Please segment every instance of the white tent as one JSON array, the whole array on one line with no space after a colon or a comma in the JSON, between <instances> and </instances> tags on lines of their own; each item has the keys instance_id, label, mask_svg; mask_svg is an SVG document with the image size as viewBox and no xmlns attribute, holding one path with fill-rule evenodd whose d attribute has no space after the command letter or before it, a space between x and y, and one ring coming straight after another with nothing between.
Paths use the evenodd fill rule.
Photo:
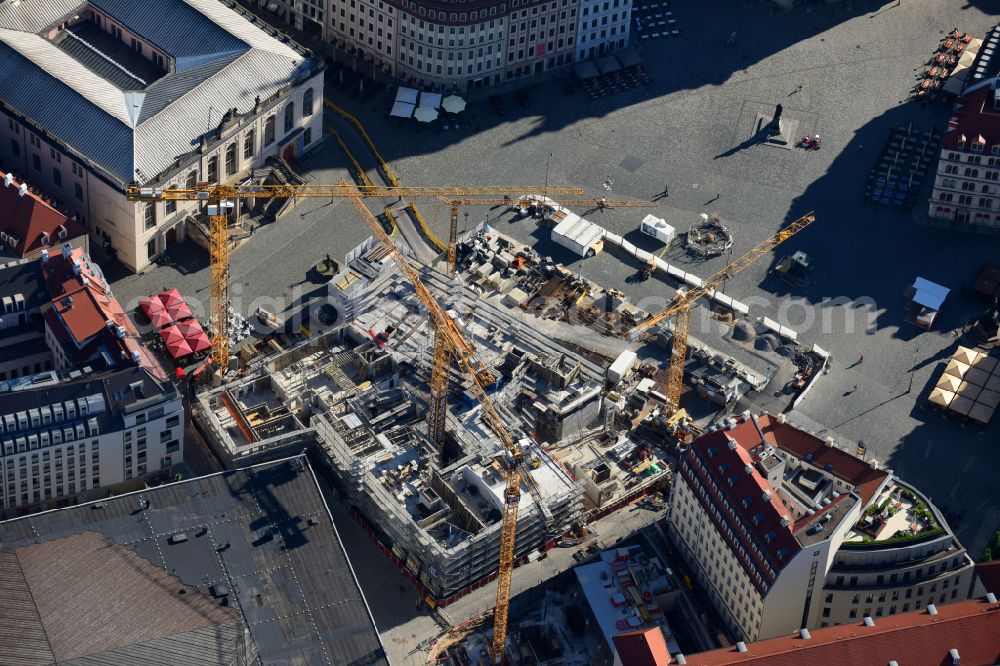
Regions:
<instances>
[{"instance_id":1,"label":"white tent","mask_svg":"<svg viewBox=\"0 0 1000 666\"><path fill-rule=\"evenodd\" d=\"M411 118L414 112L415 108L414 104L396 100L390 113L390 117Z\"/></svg>"},{"instance_id":2,"label":"white tent","mask_svg":"<svg viewBox=\"0 0 1000 666\"><path fill-rule=\"evenodd\" d=\"M414 113L414 117L420 122L430 122L438 118L438 111L432 107L419 106Z\"/></svg>"},{"instance_id":3,"label":"white tent","mask_svg":"<svg viewBox=\"0 0 1000 666\"><path fill-rule=\"evenodd\" d=\"M462 111L466 108L466 101L460 97L455 95L452 95L445 98L442 102L442 107L447 111L451 113L458 113Z\"/></svg>"},{"instance_id":4,"label":"white tent","mask_svg":"<svg viewBox=\"0 0 1000 666\"><path fill-rule=\"evenodd\" d=\"M420 100L419 107L426 107L436 109L440 107L442 99L442 95L438 93L423 91L420 94Z\"/></svg>"},{"instance_id":5,"label":"white tent","mask_svg":"<svg viewBox=\"0 0 1000 666\"><path fill-rule=\"evenodd\" d=\"M400 86L398 89L395 101L408 103L415 106L417 103L418 95L418 91L414 89Z\"/></svg>"}]
</instances>

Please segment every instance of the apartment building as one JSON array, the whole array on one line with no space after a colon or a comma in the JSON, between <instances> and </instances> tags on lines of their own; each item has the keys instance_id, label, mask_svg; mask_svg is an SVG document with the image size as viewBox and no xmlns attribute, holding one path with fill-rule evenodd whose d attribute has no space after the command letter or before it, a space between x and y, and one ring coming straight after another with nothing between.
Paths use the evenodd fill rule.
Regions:
<instances>
[{"instance_id":1,"label":"apartment building","mask_svg":"<svg viewBox=\"0 0 1000 666\"><path fill-rule=\"evenodd\" d=\"M449 92L463 92L545 72L628 45L631 19L631 0L511 0L499 4L478 0L458 4L429 0L327 0L321 10L318 3L289 0L239 0L244 5L268 21L320 37L324 41L409 84ZM319 26L320 16L326 16L325 24Z\"/></svg>"},{"instance_id":2,"label":"apartment building","mask_svg":"<svg viewBox=\"0 0 1000 666\"><path fill-rule=\"evenodd\" d=\"M994 50L1000 43L1000 24L987 35L972 66L963 91L956 101L947 131L942 138L941 152L928 211L930 219L973 229L1000 229L1000 56L994 54Z\"/></svg>"},{"instance_id":3,"label":"apartment building","mask_svg":"<svg viewBox=\"0 0 1000 666\"><path fill-rule=\"evenodd\" d=\"M0 300L2 307L0 318L0 381L41 372L52 368L53 356L45 343L41 309L48 302L46 289L39 262L20 260L0 265Z\"/></svg>"},{"instance_id":4,"label":"apartment building","mask_svg":"<svg viewBox=\"0 0 1000 666\"><path fill-rule=\"evenodd\" d=\"M581 61L627 46L631 25L631 0L580 0L580 14L577 35L576 60Z\"/></svg>"},{"instance_id":5,"label":"apartment building","mask_svg":"<svg viewBox=\"0 0 1000 666\"><path fill-rule=\"evenodd\" d=\"M21 182L13 173L6 173L0 168L0 239L0 257L24 258L38 256L42 250L60 246L63 242L69 242L85 251L89 249L87 230L64 211L57 209L54 201L36 190L31 183ZM57 169L53 175L62 178Z\"/></svg>"},{"instance_id":6,"label":"apartment building","mask_svg":"<svg viewBox=\"0 0 1000 666\"><path fill-rule=\"evenodd\" d=\"M238 182L273 155L289 159L313 147L321 136L322 64L271 36L216 0L171 0L142 4L100 0L82 1L40 0L29 3L0 2L0 114L0 164L25 175L74 213L89 230L91 239L133 271L143 270L172 244L185 237L190 216L199 214L200 204L183 202L129 202L123 193L128 184L162 188L192 186L196 182Z\"/></svg>"},{"instance_id":7,"label":"apartment building","mask_svg":"<svg viewBox=\"0 0 1000 666\"><path fill-rule=\"evenodd\" d=\"M129 367L105 372L90 372L89 368L68 373L49 372L0 382L3 399L0 403L0 468L2 472L3 508L6 515L27 508L54 508L60 500L87 496L88 491L140 478L183 461L183 410L181 396L170 383L156 380L144 367Z\"/></svg>"},{"instance_id":8,"label":"apartment building","mask_svg":"<svg viewBox=\"0 0 1000 666\"><path fill-rule=\"evenodd\" d=\"M878 618L971 597L974 580L973 563L940 514L927 498L894 477L892 471L878 468L768 413L756 418L747 413L701 436L679 460L670 496L670 536L730 629L744 641L756 641L812 628L849 623L866 616Z\"/></svg>"}]
</instances>

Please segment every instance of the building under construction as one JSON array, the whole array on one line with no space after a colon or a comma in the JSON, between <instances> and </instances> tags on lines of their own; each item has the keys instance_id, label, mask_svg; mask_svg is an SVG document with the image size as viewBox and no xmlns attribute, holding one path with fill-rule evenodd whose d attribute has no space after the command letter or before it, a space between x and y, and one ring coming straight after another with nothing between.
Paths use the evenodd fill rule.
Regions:
<instances>
[{"instance_id":1,"label":"building under construction","mask_svg":"<svg viewBox=\"0 0 1000 666\"><path fill-rule=\"evenodd\" d=\"M498 565L506 463L500 440L480 417L480 409L465 376L451 368L445 443L436 448L426 434L433 331L421 302L381 247L368 241L348 256L347 268L330 282L328 303L341 314L336 324L304 344L268 360L237 380L198 395L195 417L213 448L227 461L252 460L307 448L326 464L344 497L373 538L424 593L443 604L493 579ZM518 517L516 555L519 561L538 556L574 526L645 491L666 475L666 465L648 463L636 472L639 446L613 434L613 422L620 405L606 396L608 367L563 347L511 312L450 283L439 272L425 269L420 277L459 325L497 381L488 389L492 401L521 450L531 474L523 488Z\"/></svg>"}]
</instances>

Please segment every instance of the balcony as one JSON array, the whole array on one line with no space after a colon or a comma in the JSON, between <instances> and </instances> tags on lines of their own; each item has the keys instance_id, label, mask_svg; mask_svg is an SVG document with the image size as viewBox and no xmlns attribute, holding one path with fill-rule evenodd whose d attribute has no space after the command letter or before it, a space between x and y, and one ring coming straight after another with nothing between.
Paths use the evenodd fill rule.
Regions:
<instances>
[{"instance_id":1,"label":"balcony","mask_svg":"<svg viewBox=\"0 0 1000 666\"><path fill-rule=\"evenodd\" d=\"M896 483L875 499L842 545L843 548L856 549L870 548L879 549L890 547L915 545L930 541L946 533L946 529L935 509L913 489Z\"/></svg>"}]
</instances>

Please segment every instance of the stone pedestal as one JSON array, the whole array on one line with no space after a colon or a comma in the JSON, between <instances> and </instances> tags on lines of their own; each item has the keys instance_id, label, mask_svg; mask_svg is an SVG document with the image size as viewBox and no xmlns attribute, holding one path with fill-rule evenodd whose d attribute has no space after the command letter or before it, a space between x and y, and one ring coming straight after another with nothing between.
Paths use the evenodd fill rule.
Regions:
<instances>
[{"instance_id":1,"label":"stone pedestal","mask_svg":"<svg viewBox=\"0 0 1000 666\"><path fill-rule=\"evenodd\" d=\"M795 138L799 123L798 119L788 118L781 118L776 128L771 122L773 116L761 113L757 113L750 135L759 138L763 144L790 150L794 145Z\"/></svg>"}]
</instances>

